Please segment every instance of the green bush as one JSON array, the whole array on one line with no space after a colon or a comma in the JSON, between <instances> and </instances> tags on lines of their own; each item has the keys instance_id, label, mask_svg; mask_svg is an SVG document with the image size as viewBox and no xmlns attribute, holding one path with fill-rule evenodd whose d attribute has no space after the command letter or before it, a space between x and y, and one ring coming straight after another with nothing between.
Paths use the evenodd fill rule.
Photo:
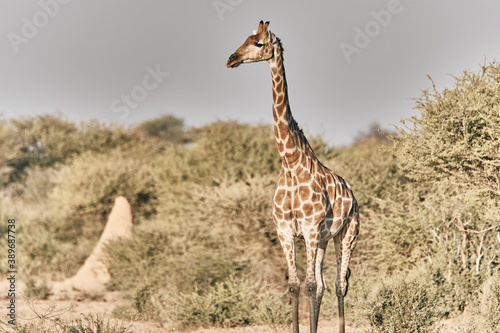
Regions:
<instances>
[{"instance_id":1,"label":"green bush","mask_svg":"<svg viewBox=\"0 0 500 333\"><path fill-rule=\"evenodd\" d=\"M500 331L500 275L489 278L486 282L482 291L482 297L480 297L477 306L477 314L481 316L485 317L486 327L486 331L491 333Z\"/></svg>"},{"instance_id":2,"label":"green bush","mask_svg":"<svg viewBox=\"0 0 500 333\"><path fill-rule=\"evenodd\" d=\"M185 143L189 141L187 136L186 131L183 120L172 115L165 115L158 118L151 120L143 122L135 128L135 132L142 134L144 134L149 137L155 137L160 139L166 141L174 143Z\"/></svg>"},{"instance_id":3,"label":"green bush","mask_svg":"<svg viewBox=\"0 0 500 333\"><path fill-rule=\"evenodd\" d=\"M89 255L97 242L117 196L126 196L132 207L134 224L139 224L155 215L158 201L159 190L153 177L153 168L143 162L154 156L154 148L140 146L132 149L117 148L105 155L94 152L85 152L71 159L69 163L53 168L34 167L29 169L24 180L10 186L8 190L12 194L2 207L2 213L15 217L21 222L17 226L22 234L17 243L24 250L19 253L21 268L30 275L50 274L44 278L59 278L73 274Z\"/></svg>"},{"instance_id":4,"label":"green bush","mask_svg":"<svg viewBox=\"0 0 500 333\"><path fill-rule=\"evenodd\" d=\"M109 288L122 290L130 288L147 279L148 283L155 285L163 285L167 275L170 286L186 292L193 290L193 285L202 291L232 275L245 275L260 270L259 281L277 282L285 288L286 263L276 236L270 211L274 186L274 177L257 177L244 182L222 182L217 186L192 186L188 189L190 199L174 197L170 203L172 210L160 213L155 219L135 227L133 240L116 243L109 247L110 261L110 271L113 278Z\"/></svg>"},{"instance_id":5,"label":"green bush","mask_svg":"<svg viewBox=\"0 0 500 333\"><path fill-rule=\"evenodd\" d=\"M234 250L224 243L219 244L213 233L208 227L200 225L195 228L184 228L180 226L174 226L172 222L162 221L139 226L134 229L134 237L130 240L125 240L112 243L107 250L109 257L109 269L112 279L108 288L112 290L132 290L139 289L146 284L153 286L159 286L189 292L197 288L204 290L242 269L244 264L235 256Z\"/></svg>"},{"instance_id":6,"label":"green bush","mask_svg":"<svg viewBox=\"0 0 500 333\"><path fill-rule=\"evenodd\" d=\"M51 294L51 290L49 286L45 283L43 283L39 284L34 281L30 279L27 282L26 287L26 291L25 291L23 296L29 299L35 299L44 300L48 299Z\"/></svg>"},{"instance_id":7,"label":"green bush","mask_svg":"<svg viewBox=\"0 0 500 333\"><path fill-rule=\"evenodd\" d=\"M42 312L38 311L32 303L30 308L33 312L34 317L27 323L17 321L15 327L0 320L0 329L2 332L25 333L128 333L132 332L130 326L125 326L124 324L115 322L101 315L88 314L90 315L81 314L81 318L75 318L71 320L63 320L59 316L72 309L55 310L55 306Z\"/></svg>"},{"instance_id":8,"label":"green bush","mask_svg":"<svg viewBox=\"0 0 500 333\"><path fill-rule=\"evenodd\" d=\"M385 235L397 240L399 252L413 264L426 260L428 264L428 273L446 300L449 310L462 310L473 301L476 292L490 275L498 275L498 244L494 232L499 227L500 187L500 161L498 152L500 148L500 69L497 61L482 66L479 73L465 71L455 79L454 87L439 92L433 83L432 89L424 90L422 96L416 99L416 108L421 114L408 119L398 130L398 135L389 135L395 146L394 152L398 167L414 182L408 182L405 189L392 203L393 211L387 214L386 222L399 228L391 228L392 232Z\"/></svg>"},{"instance_id":9,"label":"green bush","mask_svg":"<svg viewBox=\"0 0 500 333\"><path fill-rule=\"evenodd\" d=\"M59 210L59 216L63 215L69 216L73 222L79 219L83 224L95 222L100 223L105 222L117 196L125 196L132 207L134 214L134 224L138 223L153 216L156 212L157 198L157 190L152 173L151 167L145 162L153 155L147 151L151 147L140 147L146 151L140 153L139 149L132 151L120 148L113 150L106 154L100 154L88 152L75 158L69 163L59 168L54 183L54 188L49 195L49 199ZM80 235L81 230L72 226L73 233Z\"/></svg>"},{"instance_id":10,"label":"green bush","mask_svg":"<svg viewBox=\"0 0 500 333\"><path fill-rule=\"evenodd\" d=\"M105 319L102 315L82 315L83 318L79 318L75 319L68 323L61 323L56 326L62 331L60 332L69 333L126 333L131 332L130 328L118 323L112 323L109 319Z\"/></svg>"},{"instance_id":11,"label":"green bush","mask_svg":"<svg viewBox=\"0 0 500 333\"><path fill-rule=\"evenodd\" d=\"M431 332L433 329L432 324L437 318L437 300L434 291L429 290L415 281L405 282L401 281L393 285L386 285L382 287L373 303L369 319L372 327L377 332L399 332L403 333L408 332Z\"/></svg>"},{"instance_id":12,"label":"green bush","mask_svg":"<svg viewBox=\"0 0 500 333\"><path fill-rule=\"evenodd\" d=\"M411 177L418 180L434 180L447 179L462 186L468 195L492 196L499 197L500 180L498 176L500 172L500 156L498 152L500 148L500 70L498 62L494 61L488 64L483 65L479 73L464 71L462 75L455 78L455 87L438 92L434 84L432 90L424 90L422 96L416 99L416 109L422 113L420 117L415 116L409 119L410 126L404 122L402 127L398 129L399 134L390 137L395 142L400 164Z\"/></svg>"},{"instance_id":13,"label":"green bush","mask_svg":"<svg viewBox=\"0 0 500 333\"><path fill-rule=\"evenodd\" d=\"M500 279L497 277L490 277L484 282L482 287L477 289L474 296L474 300L469 304L468 309L464 314L454 320L452 326L448 329L458 332L496 333L500 331Z\"/></svg>"},{"instance_id":14,"label":"green bush","mask_svg":"<svg viewBox=\"0 0 500 333\"><path fill-rule=\"evenodd\" d=\"M53 166L57 163L63 163L70 158L85 151L104 152L126 143L130 140L130 134L121 127L104 125L94 121L84 122L79 126L58 116L49 114L45 115L15 118L0 123L0 139L8 151L0 150L0 172L1 180L6 183L21 179L26 169L37 165L43 168Z\"/></svg>"},{"instance_id":15,"label":"green bush","mask_svg":"<svg viewBox=\"0 0 500 333\"><path fill-rule=\"evenodd\" d=\"M209 125L196 129L193 135L196 139L193 145L187 167L189 168L191 173L187 175L187 179L197 183L213 185L222 180L242 180L251 177L280 171L281 163L273 133L268 126L260 125L254 126L232 122L217 121Z\"/></svg>"},{"instance_id":16,"label":"green bush","mask_svg":"<svg viewBox=\"0 0 500 333\"><path fill-rule=\"evenodd\" d=\"M252 272L259 271L259 281L265 281L285 286L286 262L277 236L272 218L272 198L276 184L276 176L265 176L248 179L244 182L230 181L223 181L217 186L196 187L193 197L198 204L200 209L196 211L195 219L210 227L211 231L220 242L229 248L233 249L240 260L245 263L245 273L252 274Z\"/></svg>"},{"instance_id":17,"label":"green bush","mask_svg":"<svg viewBox=\"0 0 500 333\"><path fill-rule=\"evenodd\" d=\"M194 293L182 295L179 301L176 316L177 321L186 326L194 327L201 326L205 327L209 326L228 327L232 327L244 325L267 324L288 324L291 317L289 307L280 300L283 294L278 292L269 286L265 286L258 289L244 282L237 283L232 277L225 281L218 283L207 293Z\"/></svg>"},{"instance_id":18,"label":"green bush","mask_svg":"<svg viewBox=\"0 0 500 333\"><path fill-rule=\"evenodd\" d=\"M430 238L427 234L430 225L435 223L436 217L429 218L429 209L422 205L426 192L430 189L408 178L405 173L398 165L397 157L394 152L390 141L377 134L360 138L350 145L340 150L334 159L326 161L326 165L348 181L352 186L354 195L360 207L360 215L361 231L357 245L351 260L351 269L355 272L361 270L370 274L385 274L414 268L415 264L427 256ZM331 261L328 265L335 265L335 261ZM355 273L352 278L357 278Z\"/></svg>"},{"instance_id":19,"label":"green bush","mask_svg":"<svg viewBox=\"0 0 500 333\"><path fill-rule=\"evenodd\" d=\"M165 289L156 288L150 285L146 285L138 290L137 290L133 298L135 312L138 314L140 319L145 320L156 320L160 319L163 308L162 300L164 301L164 296L162 292Z\"/></svg>"}]
</instances>

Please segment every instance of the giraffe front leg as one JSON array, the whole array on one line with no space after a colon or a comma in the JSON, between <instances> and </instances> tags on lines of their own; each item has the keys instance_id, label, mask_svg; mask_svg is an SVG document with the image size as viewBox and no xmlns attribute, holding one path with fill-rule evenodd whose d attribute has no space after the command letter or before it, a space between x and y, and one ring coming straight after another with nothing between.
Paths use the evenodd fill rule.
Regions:
<instances>
[{"instance_id":1,"label":"giraffe front leg","mask_svg":"<svg viewBox=\"0 0 500 333\"><path fill-rule=\"evenodd\" d=\"M300 282L297 272L295 250L294 237L287 233L282 230L278 230L278 236L287 261L288 271L288 277L289 291L291 300L292 312L292 333L299 333L299 304Z\"/></svg>"},{"instance_id":2,"label":"giraffe front leg","mask_svg":"<svg viewBox=\"0 0 500 333\"><path fill-rule=\"evenodd\" d=\"M319 239L319 233L315 232L311 232L304 235L306 242L307 263L306 284L306 291L308 298L310 314L310 333L317 333L317 320L319 316L319 306L321 301L320 299L318 303L318 285L316 273L317 265L317 258ZM322 291L321 294L322 297Z\"/></svg>"},{"instance_id":3,"label":"giraffe front leg","mask_svg":"<svg viewBox=\"0 0 500 333\"><path fill-rule=\"evenodd\" d=\"M300 282L297 272L295 260L295 251L293 239L287 244L283 247L287 261L288 265L289 285L289 290L291 299L292 313L292 333L299 333L299 304Z\"/></svg>"},{"instance_id":4,"label":"giraffe front leg","mask_svg":"<svg viewBox=\"0 0 500 333\"><path fill-rule=\"evenodd\" d=\"M289 288L290 295L291 299L292 311L292 332L295 333L299 333L299 315L298 311L299 303L299 299L300 285L290 285Z\"/></svg>"},{"instance_id":5,"label":"giraffe front leg","mask_svg":"<svg viewBox=\"0 0 500 333\"><path fill-rule=\"evenodd\" d=\"M324 279L323 268L323 262L325 254L328 241L324 242L320 242L317 253L316 258L316 280L317 284L316 297L316 305L314 321L317 328L319 318L320 308L324 292L326 288L326 284Z\"/></svg>"}]
</instances>

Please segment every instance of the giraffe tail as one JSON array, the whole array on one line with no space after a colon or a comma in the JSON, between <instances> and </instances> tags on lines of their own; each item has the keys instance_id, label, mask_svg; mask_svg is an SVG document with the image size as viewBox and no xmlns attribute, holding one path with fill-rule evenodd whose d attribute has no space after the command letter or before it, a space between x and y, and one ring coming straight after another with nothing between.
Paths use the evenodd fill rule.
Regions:
<instances>
[{"instance_id":1,"label":"giraffe tail","mask_svg":"<svg viewBox=\"0 0 500 333\"><path fill-rule=\"evenodd\" d=\"M345 278L345 289L343 294L344 298L347 294L349 285L348 280L351 274L351 271L348 267L347 270Z\"/></svg>"}]
</instances>

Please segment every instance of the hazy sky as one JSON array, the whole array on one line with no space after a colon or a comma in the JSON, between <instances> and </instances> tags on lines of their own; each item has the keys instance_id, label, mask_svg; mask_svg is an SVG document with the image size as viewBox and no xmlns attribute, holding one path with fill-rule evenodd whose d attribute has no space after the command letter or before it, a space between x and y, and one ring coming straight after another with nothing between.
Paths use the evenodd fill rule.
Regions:
<instances>
[{"instance_id":1,"label":"hazy sky","mask_svg":"<svg viewBox=\"0 0 500 333\"><path fill-rule=\"evenodd\" d=\"M357 1L157 0L116 0L100 1L54 0L22 1L0 0L0 113L5 117L60 112L70 120L97 120L133 124L165 114L172 114L184 119L187 125L202 125L219 119L272 124L271 74L267 63L245 64L235 69L226 69L227 59L244 41L261 19L271 21L269 29L281 38L285 51L285 62L291 107L295 118L308 134L322 133L330 144L345 145L375 122L387 127L415 114L413 98L432 85L425 75L430 74L440 89L453 86L452 75L459 75L465 68L477 71L484 60L500 59L500 0Z\"/></svg>"}]
</instances>

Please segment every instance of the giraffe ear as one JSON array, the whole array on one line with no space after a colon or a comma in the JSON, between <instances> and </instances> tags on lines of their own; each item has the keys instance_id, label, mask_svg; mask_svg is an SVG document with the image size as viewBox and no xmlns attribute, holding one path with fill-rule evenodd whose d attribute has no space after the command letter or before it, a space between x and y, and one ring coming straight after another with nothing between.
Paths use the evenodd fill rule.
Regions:
<instances>
[{"instance_id":1,"label":"giraffe ear","mask_svg":"<svg viewBox=\"0 0 500 333\"><path fill-rule=\"evenodd\" d=\"M253 35L257 35L258 31L257 30L253 30Z\"/></svg>"}]
</instances>

